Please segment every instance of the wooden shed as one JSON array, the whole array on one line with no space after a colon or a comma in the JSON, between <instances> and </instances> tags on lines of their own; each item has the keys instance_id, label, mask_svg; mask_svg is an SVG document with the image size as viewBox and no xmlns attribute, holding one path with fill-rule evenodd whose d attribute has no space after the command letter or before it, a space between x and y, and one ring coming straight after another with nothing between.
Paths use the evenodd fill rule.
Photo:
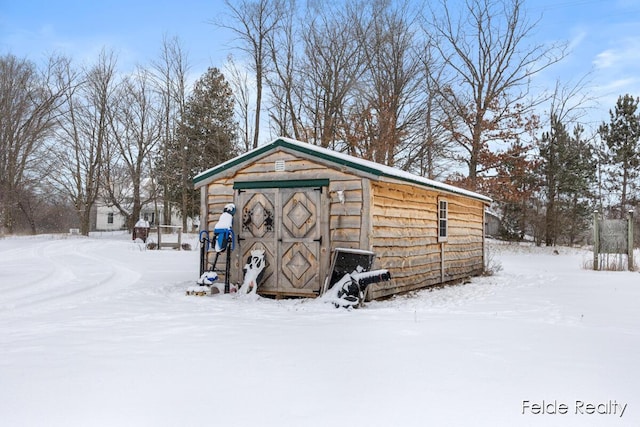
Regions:
<instances>
[{"instance_id":1,"label":"wooden shed","mask_svg":"<svg viewBox=\"0 0 640 427\"><path fill-rule=\"evenodd\" d=\"M366 298L370 300L429 286L458 280L483 273L484 264L484 212L491 199L482 195L358 158L287 138L278 138L269 143L201 173L194 180L195 187L201 189L201 228L212 230L227 202L235 204L234 228L237 241L232 256L230 277L231 283L242 283L242 268L253 249L265 250L266 267L258 290L260 295L280 297L300 296L313 297L320 295L329 274L332 252L343 247L375 252L374 269L389 269L392 280L370 285Z\"/></svg>"}]
</instances>

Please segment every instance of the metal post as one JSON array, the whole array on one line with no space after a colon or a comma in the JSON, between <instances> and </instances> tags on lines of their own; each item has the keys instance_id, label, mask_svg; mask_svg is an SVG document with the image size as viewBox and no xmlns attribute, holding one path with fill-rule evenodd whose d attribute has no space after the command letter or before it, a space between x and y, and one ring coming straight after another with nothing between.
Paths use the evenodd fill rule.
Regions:
<instances>
[{"instance_id":1,"label":"metal post","mask_svg":"<svg viewBox=\"0 0 640 427\"><path fill-rule=\"evenodd\" d=\"M226 294L230 293L230 281L229 274L230 276L231 256L232 236L230 233L227 238L226 247L225 252L226 250L225 271L225 276L224 293Z\"/></svg>"},{"instance_id":2,"label":"metal post","mask_svg":"<svg viewBox=\"0 0 640 427\"><path fill-rule=\"evenodd\" d=\"M594 254L593 263L593 269L597 271L599 268L598 262L599 258L599 238L598 215L598 210L594 210L594 241L593 250Z\"/></svg>"},{"instance_id":3,"label":"metal post","mask_svg":"<svg viewBox=\"0 0 640 427\"><path fill-rule=\"evenodd\" d=\"M628 216L628 253L628 270L633 272L634 268L633 256L634 246L634 236L633 230L634 226L633 221L633 211L629 209Z\"/></svg>"},{"instance_id":4,"label":"metal post","mask_svg":"<svg viewBox=\"0 0 640 427\"><path fill-rule=\"evenodd\" d=\"M441 248L440 261L441 265L440 266L441 272L440 270L441 276L440 282L443 283L445 282L445 244L446 243L442 242L440 244Z\"/></svg>"}]
</instances>

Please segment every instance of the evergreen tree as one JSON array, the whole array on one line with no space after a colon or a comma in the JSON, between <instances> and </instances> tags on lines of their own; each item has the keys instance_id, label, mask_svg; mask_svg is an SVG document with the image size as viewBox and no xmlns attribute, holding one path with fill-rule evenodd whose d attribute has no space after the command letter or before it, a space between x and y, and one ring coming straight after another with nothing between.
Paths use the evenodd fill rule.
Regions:
<instances>
[{"instance_id":1,"label":"evergreen tree","mask_svg":"<svg viewBox=\"0 0 640 427\"><path fill-rule=\"evenodd\" d=\"M572 245L577 242L589 227L593 205L594 195L592 190L596 181L596 163L595 150L591 143L584 138L584 130L579 124L574 130L573 135L567 139L567 145L561 148L559 157L561 166L560 171L560 180L558 189L560 202L560 235L565 243Z\"/></svg>"},{"instance_id":2,"label":"evergreen tree","mask_svg":"<svg viewBox=\"0 0 640 427\"><path fill-rule=\"evenodd\" d=\"M237 154L236 145L236 137L237 125L233 118L234 106L233 94L227 81L217 68L209 68L205 74L195 83L193 91L187 100L183 117L176 133L176 137L169 145L171 164L160 160L158 167L161 178L167 180L168 198L177 205L182 216L195 217L199 212L199 196L193 188L192 179L199 173L231 158Z\"/></svg>"},{"instance_id":3,"label":"evergreen tree","mask_svg":"<svg viewBox=\"0 0 640 427\"><path fill-rule=\"evenodd\" d=\"M618 98L614 112L610 111L610 122L602 124L599 129L600 136L606 143L608 150L608 163L613 166L610 172L613 187L620 192L620 216L623 217L630 201L635 198L633 192L636 190L640 164L640 115L638 111L639 99L627 94Z\"/></svg>"},{"instance_id":4,"label":"evergreen tree","mask_svg":"<svg viewBox=\"0 0 640 427\"><path fill-rule=\"evenodd\" d=\"M590 217L593 197L592 187L596 180L596 161L592 145L583 138L583 128L578 125L571 136L565 126L556 116L552 116L551 123L551 131L543 133L539 149L542 162L541 173L543 177L546 194L545 203L545 242L546 246L555 245L560 240L573 245L584 232Z\"/></svg>"},{"instance_id":5,"label":"evergreen tree","mask_svg":"<svg viewBox=\"0 0 640 427\"><path fill-rule=\"evenodd\" d=\"M545 214L545 244L548 246L554 245L557 239L558 225L558 214L557 205L560 182L561 162L559 153L566 144L569 137L568 133L563 123L562 124L555 115L551 117L551 129L547 132L543 133L539 150L542 161L542 173L546 195L545 205L546 209Z\"/></svg>"}]
</instances>

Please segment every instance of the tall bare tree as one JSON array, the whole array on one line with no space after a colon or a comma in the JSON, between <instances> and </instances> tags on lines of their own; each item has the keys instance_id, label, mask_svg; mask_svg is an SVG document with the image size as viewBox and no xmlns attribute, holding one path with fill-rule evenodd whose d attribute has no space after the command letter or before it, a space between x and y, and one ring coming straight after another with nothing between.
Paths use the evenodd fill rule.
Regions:
<instances>
[{"instance_id":1,"label":"tall bare tree","mask_svg":"<svg viewBox=\"0 0 640 427\"><path fill-rule=\"evenodd\" d=\"M407 3L394 4L386 0L377 0L364 6L357 4L350 14L357 30L366 69L363 77L364 85L360 86L358 96L365 100L365 105L372 110L371 116L375 118L375 129L369 133L373 138L362 147L364 157L391 166L396 166L397 157L409 142L415 141L418 124L423 115L422 69L420 59L416 52L415 23L417 16L411 12Z\"/></svg>"},{"instance_id":2,"label":"tall bare tree","mask_svg":"<svg viewBox=\"0 0 640 427\"><path fill-rule=\"evenodd\" d=\"M442 178L445 171L450 169L451 157L451 142L446 133L445 116L441 107L442 105L438 98L438 88L441 80L443 68L441 63L436 60L435 49L428 41L418 55L424 75L422 81L424 85L423 110L423 119L421 129L417 141L406 148L403 154L410 169L422 176L432 179Z\"/></svg>"},{"instance_id":3,"label":"tall bare tree","mask_svg":"<svg viewBox=\"0 0 640 427\"><path fill-rule=\"evenodd\" d=\"M297 20L295 0L283 0L284 6L278 31L274 31L268 35L267 40L270 56L271 70L266 76L267 85L271 94L270 101L271 107L269 108L271 125L276 135L301 139L300 109L296 89L296 72L298 52L297 33L299 29L295 24Z\"/></svg>"},{"instance_id":4,"label":"tall bare tree","mask_svg":"<svg viewBox=\"0 0 640 427\"><path fill-rule=\"evenodd\" d=\"M233 57L229 56L227 62L226 70L228 77L228 81L232 89L236 113L239 118L239 140L240 149L246 152L252 148L251 113L250 105L251 99L251 91L248 76L241 67L237 65Z\"/></svg>"},{"instance_id":5,"label":"tall bare tree","mask_svg":"<svg viewBox=\"0 0 640 427\"><path fill-rule=\"evenodd\" d=\"M118 87L117 100L110 111L109 122L110 133L106 153L109 162L105 164L106 169L104 175L106 180L104 188L109 201L126 218L128 227L131 229L139 218L142 207L157 196L152 192L155 188L151 174L151 162L162 136L164 112L160 107L161 103L153 86L151 73L144 69L138 69L134 75L126 77Z\"/></svg>"},{"instance_id":6,"label":"tall bare tree","mask_svg":"<svg viewBox=\"0 0 640 427\"><path fill-rule=\"evenodd\" d=\"M216 24L234 32L241 43L239 48L248 55L251 61L251 67L255 74L256 94L255 122L253 140L252 144L254 149L258 146L259 138L262 103L264 80L269 64L270 56L268 50L267 39L278 27L285 9L285 0L243 0L237 1L225 0L226 5L230 12L230 22L223 21Z\"/></svg>"},{"instance_id":7,"label":"tall bare tree","mask_svg":"<svg viewBox=\"0 0 640 427\"><path fill-rule=\"evenodd\" d=\"M55 184L74 204L78 218L81 235L88 235L91 225L91 212L99 193L102 175L103 153L108 133L108 110L111 104L115 87L116 59L114 53L103 50L100 54L95 65L81 72L73 69L70 62L62 69L60 78L67 81L67 90L64 97L63 112L60 118L54 145L51 149L51 179Z\"/></svg>"},{"instance_id":8,"label":"tall bare tree","mask_svg":"<svg viewBox=\"0 0 640 427\"><path fill-rule=\"evenodd\" d=\"M304 54L301 63L298 83L301 88L300 102L303 110L304 133L301 138L327 148L336 141L345 139L343 124L347 115L349 101L364 71L365 61L354 23L349 18L346 11L335 6L308 10L309 16L302 31Z\"/></svg>"},{"instance_id":9,"label":"tall bare tree","mask_svg":"<svg viewBox=\"0 0 640 427\"><path fill-rule=\"evenodd\" d=\"M178 37L170 38L164 36L159 59L153 62L154 79L162 105L163 120L162 139L159 152L163 162L178 161L185 165L185 150L180 151L180 159L170 158L174 153L170 148L179 142L175 141L177 137L176 131L184 114L187 95L187 77L190 67L187 55ZM158 176L158 181L162 187L164 224L170 224L172 210L168 182L174 177ZM186 212L191 183L183 181L183 190L179 202L182 208L180 212ZM187 230L187 217L183 214L182 219L183 230ZM159 221L158 209L155 216Z\"/></svg>"},{"instance_id":10,"label":"tall bare tree","mask_svg":"<svg viewBox=\"0 0 640 427\"><path fill-rule=\"evenodd\" d=\"M10 54L0 57L0 214L2 218L2 227L9 233L14 232L16 217L21 212L27 217L32 233L36 233L36 225L28 210L24 205L20 194L28 190L31 184L41 178L38 168L42 161L43 147L47 139L52 136L55 127L58 110L65 89L56 78L58 67L65 62L61 58L51 57L43 71L39 70L34 63Z\"/></svg>"},{"instance_id":11,"label":"tall bare tree","mask_svg":"<svg viewBox=\"0 0 640 427\"><path fill-rule=\"evenodd\" d=\"M460 158L468 168L468 187L478 188L477 178L486 170L492 167L492 144L515 138L512 123L529 114L536 103L530 96L528 83L535 74L558 62L565 56L565 46L528 43L537 23L528 19L523 8L523 0L466 0L456 16L450 2L442 0L442 14L434 11L432 17L433 25L432 29L437 40L436 46L447 70L446 81L438 90L448 117L450 135L464 155Z\"/></svg>"}]
</instances>

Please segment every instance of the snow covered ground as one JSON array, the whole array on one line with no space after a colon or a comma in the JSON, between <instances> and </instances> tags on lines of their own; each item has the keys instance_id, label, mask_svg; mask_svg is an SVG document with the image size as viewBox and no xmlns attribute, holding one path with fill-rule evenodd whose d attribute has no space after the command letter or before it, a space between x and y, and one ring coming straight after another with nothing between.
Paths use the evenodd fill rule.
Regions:
<instances>
[{"instance_id":1,"label":"snow covered ground","mask_svg":"<svg viewBox=\"0 0 640 427\"><path fill-rule=\"evenodd\" d=\"M472 283L369 303L361 310L338 309L319 300L271 300L247 295L185 296L185 291L198 278L198 251L143 250L126 235L103 234L89 238L65 236L9 237L0 240L0 424L8 426L593 426L640 426L640 274L629 272L595 272L582 269L589 252L561 247L557 256L552 249L493 244L493 255L504 269L495 276L474 279Z\"/></svg>"}]
</instances>

